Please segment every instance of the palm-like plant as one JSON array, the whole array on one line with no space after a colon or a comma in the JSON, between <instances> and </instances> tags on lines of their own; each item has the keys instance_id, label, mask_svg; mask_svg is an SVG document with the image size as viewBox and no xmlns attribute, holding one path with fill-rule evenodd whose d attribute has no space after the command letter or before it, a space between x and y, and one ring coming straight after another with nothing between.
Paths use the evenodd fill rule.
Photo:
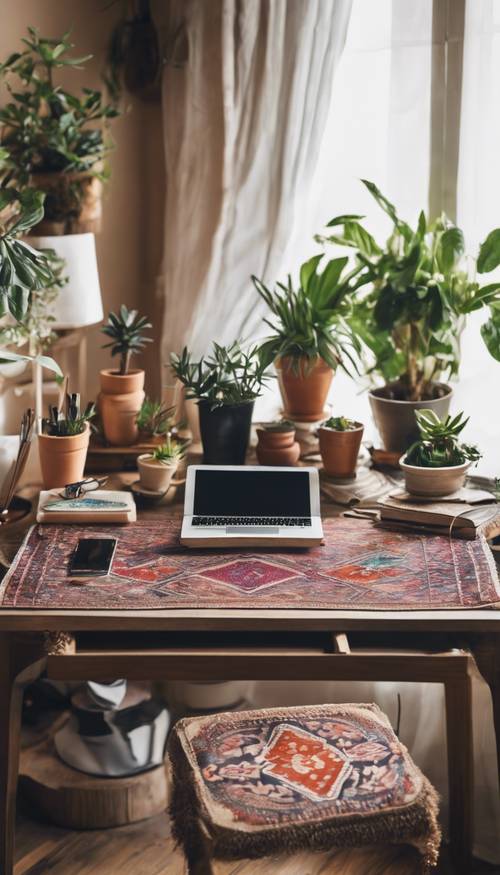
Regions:
<instances>
[{"instance_id":1,"label":"palm-like plant","mask_svg":"<svg viewBox=\"0 0 500 875\"><path fill-rule=\"evenodd\" d=\"M144 330L151 328L152 324L148 321L148 317L139 315L137 310L130 310L123 304L118 315L111 312L105 325L101 329L104 334L111 338L110 342L103 345L103 348L111 348L111 356L120 355L120 361L119 374L123 376L128 374L131 356L141 351L148 342L152 342L152 338L143 335Z\"/></svg>"},{"instance_id":2,"label":"palm-like plant","mask_svg":"<svg viewBox=\"0 0 500 875\"><path fill-rule=\"evenodd\" d=\"M468 461L478 461L482 455L474 445L459 443L458 437L468 423L469 418L464 419L464 415L462 411L453 418L449 415L442 421L432 409L422 409L414 411L420 433L420 440L414 443L408 450L404 461L410 465L429 468L437 468L461 465Z\"/></svg>"},{"instance_id":3,"label":"palm-like plant","mask_svg":"<svg viewBox=\"0 0 500 875\"><path fill-rule=\"evenodd\" d=\"M290 274L286 285L278 281L276 289L270 290L257 276L251 276L256 290L268 306L274 319L264 319L274 333L259 346L259 354L267 367L276 358L291 357L293 370L298 371L300 360L305 358L311 367L320 357L334 370L339 366L349 374L358 371L357 359L361 351L360 342L347 321L351 311L352 296L361 283L361 266L344 273L348 261L346 257L334 259L328 262L322 271L318 272L319 264L324 255L319 254L301 265L299 286L295 288Z\"/></svg>"}]
</instances>

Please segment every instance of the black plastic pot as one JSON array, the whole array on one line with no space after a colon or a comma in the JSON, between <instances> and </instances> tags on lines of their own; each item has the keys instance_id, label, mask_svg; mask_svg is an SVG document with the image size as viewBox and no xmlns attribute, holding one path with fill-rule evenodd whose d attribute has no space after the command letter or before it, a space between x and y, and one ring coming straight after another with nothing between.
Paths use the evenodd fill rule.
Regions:
<instances>
[{"instance_id":1,"label":"black plastic pot","mask_svg":"<svg viewBox=\"0 0 500 875\"><path fill-rule=\"evenodd\" d=\"M199 411L200 429L204 453L203 464L236 465L244 464L249 441L250 431L254 402L237 405L225 405L211 410L211 403L202 400L198 402Z\"/></svg>"}]
</instances>

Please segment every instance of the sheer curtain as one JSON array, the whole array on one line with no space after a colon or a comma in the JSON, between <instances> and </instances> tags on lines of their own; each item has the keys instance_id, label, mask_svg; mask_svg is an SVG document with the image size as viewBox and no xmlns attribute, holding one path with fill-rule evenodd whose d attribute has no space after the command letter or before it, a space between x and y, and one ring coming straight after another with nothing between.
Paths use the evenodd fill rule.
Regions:
<instances>
[{"instance_id":1,"label":"sheer curtain","mask_svg":"<svg viewBox=\"0 0 500 875\"><path fill-rule=\"evenodd\" d=\"M206 352L212 340L229 343L241 334L242 326L253 307L249 284L250 274L275 273L280 265L294 216L309 187L328 110L335 67L343 47L352 0L215 0L185 4L185 22L188 45L187 65L180 69L166 67L164 86L164 106L167 176L166 238L164 260L165 292L165 316L162 357L167 361L169 352L187 343L197 356Z\"/></svg>"}]
</instances>

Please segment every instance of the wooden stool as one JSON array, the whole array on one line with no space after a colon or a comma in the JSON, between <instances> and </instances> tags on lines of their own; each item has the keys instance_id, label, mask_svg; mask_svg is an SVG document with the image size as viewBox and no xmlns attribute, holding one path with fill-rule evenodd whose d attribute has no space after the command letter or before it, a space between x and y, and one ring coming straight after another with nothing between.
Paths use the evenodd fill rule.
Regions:
<instances>
[{"instance_id":1,"label":"wooden stool","mask_svg":"<svg viewBox=\"0 0 500 875\"><path fill-rule=\"evenodd\" d=\"M190 872L203 875L215 872L212 860L255 859L279 854L396 844L411 844L421 853L421 872L437 863L440 840L436 791L412 761L406 749L397 739L386 716L374 705L353 704L312 706L224 713L208 717L184 718L173 727L168 746L172 783L170 812L174 835L184 850Z\"/></svg>"}]
</instances>

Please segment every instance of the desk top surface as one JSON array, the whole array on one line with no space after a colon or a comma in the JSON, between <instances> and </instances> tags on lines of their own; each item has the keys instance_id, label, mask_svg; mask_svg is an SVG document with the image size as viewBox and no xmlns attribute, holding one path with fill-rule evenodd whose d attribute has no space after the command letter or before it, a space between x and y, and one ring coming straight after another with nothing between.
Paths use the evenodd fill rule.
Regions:
<instances>
[{"instance_id":1,"label":"desk top surface","mask_svg":"<svg viewBox=\"0 0 500 875\"><path fill-rule=\"evenodd\" d=\"M114 631L184 631L303 631L398 631L409 630L488 632L500 631L500 611L491 608L451 610L360 610L248 609L220 608L124 610L73 610L0 608L0 631ZM29 519L21 526L13 526L11 530L5 529L0 536L0 547L6 557L12 559L33 519ZM173 493L166 504L139 510L140 518L146 520L165 519L165 514L178 514L182 507L182 493ZM136 478L136 474L114 475L113 489L126 485ZM326 504L323 508L324 517L337 516L340 508Z\"/></svg>"}]
</instances>

